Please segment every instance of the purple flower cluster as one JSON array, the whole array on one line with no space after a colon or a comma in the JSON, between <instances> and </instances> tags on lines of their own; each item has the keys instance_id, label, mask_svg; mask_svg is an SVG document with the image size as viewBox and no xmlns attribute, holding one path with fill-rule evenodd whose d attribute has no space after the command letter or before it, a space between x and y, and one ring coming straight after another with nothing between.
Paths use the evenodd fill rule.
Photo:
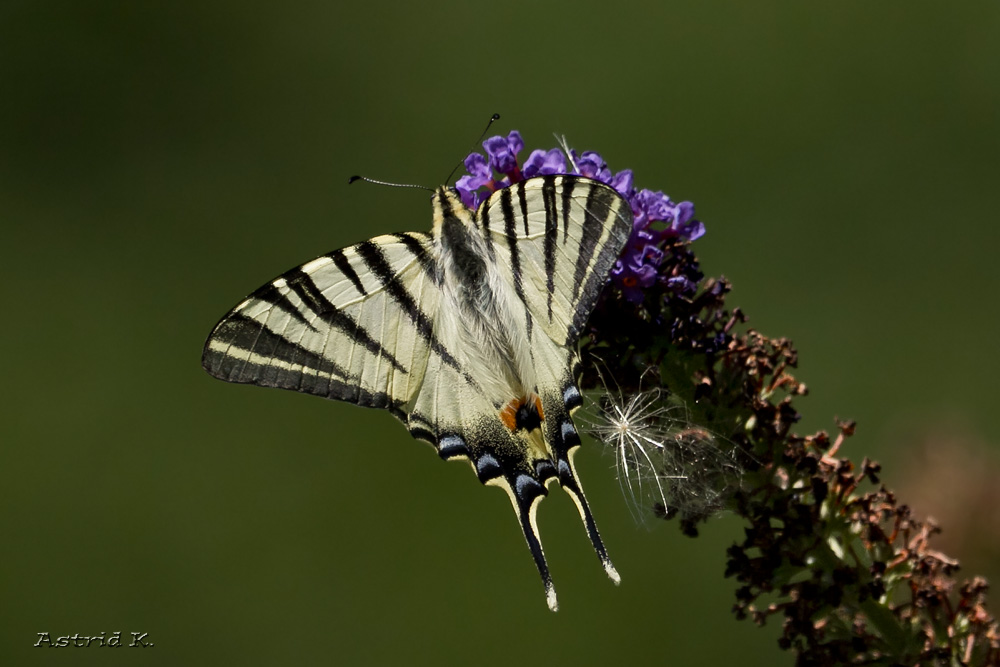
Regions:
<instances>
[{"instance_id":1,"label":"purple flower cluster","mask_svg":"<svg viewBox=\"0 0 1000 667\"><path fill-rule=\"evenodd\" d=\"M473 152L464 161L468 173L457 180L456 187L464 204L474 209L493 192L523 180L541 175L560 174L581 175L609 185L619 192L631 205L634 218L633 229L627 244L611 272L611 278L628 300L638 303L643 300L646 289L658 284L677 294L689 294L695 291L696 285L689 276L661 274L666 246L673 243L694 241L705 234L704 224L694 218L694 205L687 201L675 203L661 191L637 190L633 184L633 173L628 169L612 174L600 154L592 151L578 153L570 148L568 155L557 147L547 151L539 149L533 151L522 165L518 165L517 154L525 147L520 133L514 130L507 137L495 136L482 142L487 156ZM569 169L566 163L567 156L570 162Z\"/></svg>"}]
</instances>

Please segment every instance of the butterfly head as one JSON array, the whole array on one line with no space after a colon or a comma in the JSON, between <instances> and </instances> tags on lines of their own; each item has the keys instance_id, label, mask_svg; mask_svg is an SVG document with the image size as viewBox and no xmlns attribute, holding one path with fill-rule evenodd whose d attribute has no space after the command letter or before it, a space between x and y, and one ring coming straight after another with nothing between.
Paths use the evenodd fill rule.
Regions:
<instances>
[{"instance_id":1,"label":"butterfly head","mask_svg":"<svg viewBox=\"0 0 1000 667\"><path fill-rule=\"evenodd\" d=\"M483 254L469 245L476 242L470 232L475 229L473 212L464 205L457 191L446 186L442 186L436 189L432 198L433 216L433 234L448 251L475 264L482 263L476 260ZM476 282L477 276L462 276L463 282Z\"/></svg>"},{"instance_id":2,"label":"butterfly head","mask_svg":"<svg viewBox=\"0 0 1000 667\"><path fill-rule=\"evenodd\" d=\"M458 191L453 187L442 185L435 190L432 199L432 203L435 213L436 218L438 211L442 211L446 215L450 214L453 215L460 211L469 211L463 202Z\"/></svg>"}]
</instances>

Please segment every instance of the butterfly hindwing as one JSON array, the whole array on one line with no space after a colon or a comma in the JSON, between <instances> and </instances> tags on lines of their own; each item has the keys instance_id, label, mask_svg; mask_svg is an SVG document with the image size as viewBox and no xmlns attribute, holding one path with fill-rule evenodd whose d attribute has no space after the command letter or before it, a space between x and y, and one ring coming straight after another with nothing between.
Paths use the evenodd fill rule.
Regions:
<instances>
[{"instance_id":1,"label":"butterfly hindwing","mask_svg":"<svg viewBox=\"0 0 1000 667\"><path fill-rule=\"evenodd\" d=\"M425 384L409 417L409 426L411 433L434 444L442 458L449 460L467 460L481 484L502 488L509 497L530 551L544 583L548 605L557 608L555 591L545 558L536 522L535 513L539 502L547 493L545 481L551 478L555 470L546 451L540 449L527 433L507 429L497 417L497 407L471 386L456 371L433 357L429 362Z\"/></svg>"},{"instance_id":2,"label":"butterfly hindwing","mask_svg":"<svg viewBox=\"0 0 1000 667\"><path fill-rule=\"evenodd\" d=\"M632 229L632 208L612 187L589 179L571 176L543 176L518 183L493 195L481 205L478 218L501 275L524 306L525 333L529 340L545 416L545 436L560 485L572 496L592 543L609 576L617 582L619 578L607 554L571 460L580 440L571 416L583 401L574 380L575 344Z\"/></svg>"}]
</instances>

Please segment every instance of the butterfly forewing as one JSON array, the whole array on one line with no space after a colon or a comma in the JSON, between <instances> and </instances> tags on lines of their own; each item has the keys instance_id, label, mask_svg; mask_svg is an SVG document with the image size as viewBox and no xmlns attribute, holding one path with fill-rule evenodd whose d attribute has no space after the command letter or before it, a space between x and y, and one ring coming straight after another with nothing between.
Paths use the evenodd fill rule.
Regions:
<instances>
[{"instance_id":1,"label":"butterfly forewing","mask_svg":"<svg viewBox=\"0 0 1000 667\"><path fill-rule=\"evenodd\" d=\"M480 218L490 237L489 245L495 250L497 264L508 283L521 296L535 323L559 345L569 347L578 340L583 326L594 307L610 271L631 231L632 214L629 205L615 190L604 184L584 178L569 176L547 176L527 180L495 193L480 207Z\"/></svg>"},{"instance_id":2,"label":"butterfly forewing","mask_svg":"<svg viewBox=\"0 0 1000 667\"><path fill-rule=\"evenodd\" d=\"M205 346L203 364L210 374L227 381L290 389L374 407L387 407L399 416L420 390L431 344L412 323L411 313L391 295L393 291L404 291L419 303L422 317L430 320L435 317L440 297L428 259L432 246L429 235L412 233L404 235L387 235L324 255L273 280L250 295L216 325ZM378 264L380 272L372 271L371 264Z\"/></svg>"}]
</instances>

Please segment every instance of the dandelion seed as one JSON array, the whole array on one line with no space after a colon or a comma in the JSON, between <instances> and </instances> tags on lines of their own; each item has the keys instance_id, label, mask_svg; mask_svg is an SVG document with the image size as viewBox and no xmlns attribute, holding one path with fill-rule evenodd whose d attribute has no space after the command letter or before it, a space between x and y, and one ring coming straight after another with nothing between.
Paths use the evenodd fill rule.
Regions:
<instances>
[{"instance_id":1,"label":"dandelion seed","mask_svg":"<svg viewBox=\"0 0 1000 667\"><path fill-rule=\"evenodd\" d=\"M657 389L636 393L627 399L621 395L615 396L609 393L602 395L595 418L582 420L587 426L587 431L594 437L607 445L614 453L616 473L624 492L631 502L630 506L637 519L642 515L635 510L658 502L666 505L668 501L668 490L665 480L679 476L661 474L657 464L662 458L661 451L666 435L661 428L669 409L661 403L661 390Z\"/></svg>"},{"instance_id":2,"label":"dandelion seed","mask_svg":"<svg viewBox=\"0 0 1000 667\"><path fill-rule=\"evenodd\" d=\"M723 511L729 498L741 486L743 469L735 458L736 448L707 429L691 423L683 406L674 402L668 392L658 386L626 395L620 389L610 390L605 382L605 390L596 401L591 401L590 414L581 419L587 433L605 444L614 455L617 475L634 515L640 522L650 510L660 518L672 518L679 515L684 520L700 520Z\"/></svg>"}]
</instances>

